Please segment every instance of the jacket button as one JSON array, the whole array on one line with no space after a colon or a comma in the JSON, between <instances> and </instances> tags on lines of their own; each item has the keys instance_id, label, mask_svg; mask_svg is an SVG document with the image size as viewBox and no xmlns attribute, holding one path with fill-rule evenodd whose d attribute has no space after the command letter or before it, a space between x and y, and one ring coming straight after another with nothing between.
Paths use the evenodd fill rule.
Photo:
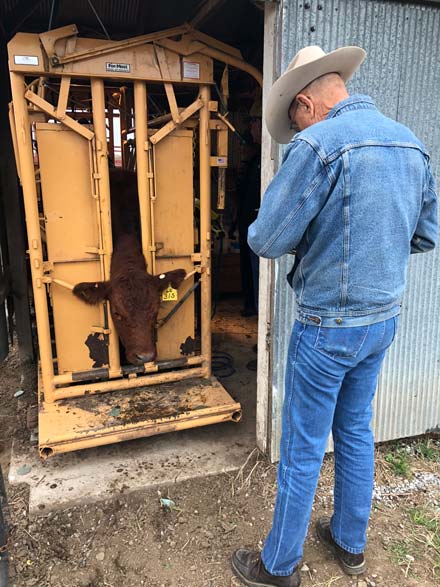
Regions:
<instances>
[{"instance_id":1,"label":"jacket button","mask_svg":"<svg viewBox=\"0 0 440 587\"><path fill-rule=\"evenodd\" d=\"M338 324L342 324L343 322L344 321L340 318L336 318L338 319L335 319L335 322Z\"/></svg>"}]
</instances>

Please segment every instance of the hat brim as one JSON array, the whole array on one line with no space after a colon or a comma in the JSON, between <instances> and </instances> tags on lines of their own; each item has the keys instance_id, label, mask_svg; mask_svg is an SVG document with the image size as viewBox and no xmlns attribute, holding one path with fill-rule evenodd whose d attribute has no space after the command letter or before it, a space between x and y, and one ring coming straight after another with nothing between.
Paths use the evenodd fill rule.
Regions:
<instances>
[{"instance_id":1,"label":"hat brim","mask_svg":"<svg viewBox=\"0 0 440 587\"><path fill-rule=\"evenodd\" d=\"M337 49L311 62L287 71L276 80L269 92L265 113L265 122L271 136L279 143L289 143L296 132L290 128L290 120L288 114L289 106L296 95L314 80L323 75L331 73L338 73L346 83L353 76L366 57L366 53L364 49L354 46L350 46Z\"/></svg>"}]
</instances>

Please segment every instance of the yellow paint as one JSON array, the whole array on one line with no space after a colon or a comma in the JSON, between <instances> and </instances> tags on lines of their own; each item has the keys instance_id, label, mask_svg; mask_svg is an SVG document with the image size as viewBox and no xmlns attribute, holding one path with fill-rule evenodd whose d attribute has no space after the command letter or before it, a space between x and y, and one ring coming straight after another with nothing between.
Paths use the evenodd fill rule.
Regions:
<instances>
[{"instance_id":1,"label":"yellow paint","mask_svg":"<svg viewBox=\"0 0 440 587\"><path fill-rule=\"evenodd\" d=\"M10 111L11 129L18 168L23 189L37 324L41 372L39 381L40 447L41 456L229 420L239 421L242 409L211 376L211 165L220 166L220 201L224 203L224 167L227 163L228 120L210 119L218 104L212 100L213 57L248 72L259 80L259 72L244 62L239 51L185 26L123 41L108 41L80 38L74 24L39 35L19 33L8 44L13 106ZM117 107L121 112L121 130L135 126L135 153L124 133L123 161L137 170L142 246L149 273L162 274L175 269L185 269L187 276L177 291L169 283L162 296L163 303L158 316L159 323L199 279L201 292L201 352L183 359L180 346L188 338L195 338L195 295L189 296L158 332L158 362L144 365L144 375L131 371L125 376L119 360L119 343L107 302L89 307L72 295L72 286L82 281L96 282L109 279L112 248L111 216L108 151L113 145L113 130L108 144L106 126ZM181 399L174 413L140 413L122 422L110 414L128 414L132 401L157 399L160 384L172 390L169 397ZM150 82L163 84L171 112L148 126L147 97ZM84 114L85 124L71 108L73 93L87 84L86 96L92 95ZM179 107L176 84L198 85L199 94L187 108ZM199 252L195 252L193 180L199 181L200 219ZM95 367L85 342L90 340L108 350L108 358ZM122 103L116 107L107 101L116 93L105 86L104 82L119 83ZM194 178L194 133L198 133L199 177ZM43 92L43 78L60 85L58 93ZM56 353L53 357L49 311L53 318ZM211 153L211 133L217 132L217 153ZM16 62L15 55L30 56L29 63ZM36 80L27 87L25 75ZM171 369L159 361L174 361ZM39 150L33 150L32 134Z\"/></svg>"}]
</instances>

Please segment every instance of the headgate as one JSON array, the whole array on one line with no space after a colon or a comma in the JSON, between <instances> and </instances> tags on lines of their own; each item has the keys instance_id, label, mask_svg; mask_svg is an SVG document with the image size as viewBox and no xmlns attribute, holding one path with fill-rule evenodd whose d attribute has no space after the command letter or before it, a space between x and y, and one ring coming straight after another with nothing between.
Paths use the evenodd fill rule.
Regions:
<instances>
[{"instance_id":1,"label":"headgate","mask_svg":"<svg viewBox=\"0 0 440 587\"><path fill-rule=\"evenodd\" d=\"M219 96L227 103L228 65L247 71L261 84L261 74L243 60L239 51L192 29L188 25L122 41L108 41L80 38L74 24L39 35L19 33L8 44L12 97L10 119L18 172L23 188L40 354L39 411L40 456L218 422L241 419L241 408L211 375L211 274L211 167L217 167L218 201L224 200L224 173L227 162L227 132L232 127L211 97L214 59L225 64ZM111 204L109 164L136 170L143 254L150 274L161 274L176 268L184 268L187 276L177 292L171 289L164 297L157 321L157 360L139 366L121 364L118 338L107 302L88 307L71 293L76 282L109 280L112 251ZM159 103L167 105L168 114L164 115ZM195 194L200 204L195 211Z\"/></svg>"}]
</instances>

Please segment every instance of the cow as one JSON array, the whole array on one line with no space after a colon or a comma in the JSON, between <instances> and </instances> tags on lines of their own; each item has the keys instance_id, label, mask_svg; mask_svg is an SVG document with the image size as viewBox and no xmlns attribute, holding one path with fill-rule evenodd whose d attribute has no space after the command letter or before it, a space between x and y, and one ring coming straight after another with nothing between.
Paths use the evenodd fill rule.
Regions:
<instances>
[{"instance_id":1,"label":"cow","mask_svg":"<svg viewBox=\"0 0 440 587\"><path fill-rule=\"evenodd\" d=\"M109 169L110 179L113 249L109 281L78 283L73 290L73 294L87 304L96 305L107 299L110 303L110 310L113 321L124 349L127 361L132 364L137 365L153 361L156 357L155 327L162 291L171 285L176 290L186 276L185 270L178 269L156 276L148 273L145 259L142 252L140 229L140 221L136 173L118 168Z\"/></svg>"}]
</instances>

